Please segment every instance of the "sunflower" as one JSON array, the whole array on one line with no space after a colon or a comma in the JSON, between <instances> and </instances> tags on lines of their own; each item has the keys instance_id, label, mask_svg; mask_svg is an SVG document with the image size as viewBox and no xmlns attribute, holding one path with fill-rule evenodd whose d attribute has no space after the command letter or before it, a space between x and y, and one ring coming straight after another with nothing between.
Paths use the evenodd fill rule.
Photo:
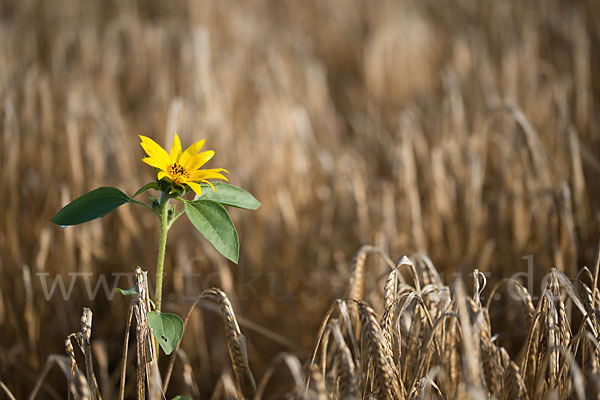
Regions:
<instances>
[{"instance_id":1,"label":"sunflower","mask_svg":"<svg viewBox=\"0 0 600 400\"><path fill-rule=\"evenodd\" d=\"M182 152L181 144L178 136L175 132L170 154L154 141L147 137L140 135L141 145L148 156L141 160L158 170L158 180L165 180L171 183L185 188L187 186L193 190L200 197L202 192L202 187L199 182L207 183L212 187L214 192L214 187L207 179L222 179L227 181L227 178L220 173L229 171L221 168L213 169L199 169L214 156L215 152L211 150L200 152L206 140L198 141Z\"/></svg>"}]
</instances>

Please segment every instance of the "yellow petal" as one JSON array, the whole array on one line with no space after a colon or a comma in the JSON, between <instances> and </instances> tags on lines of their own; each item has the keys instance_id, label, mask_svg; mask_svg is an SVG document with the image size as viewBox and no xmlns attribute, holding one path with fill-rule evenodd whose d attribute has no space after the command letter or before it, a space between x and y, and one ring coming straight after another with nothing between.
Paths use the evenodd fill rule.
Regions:
<instances>
[{"instance_id":1,"label":"yellow petal","mask_svg":"<svg viewBox=\"0 0 600 400\"><path fill-rule=\"evenodd\" d=\"M206 180L202 180L202 182L204 182L211 186L211 187L214 193L215 191L215 189L212 183Z\"/></svg>"},{"instance_id":2,"label":"yellow petal","mask_svg":"<svg viewBox=\"0 0 600 400\"><path fill-rule=\"evenodd\" d=\"M168 154L163 148L150 138L140 135L139 136L142 141L140 144L151 160L152 159L157 168L164 169L170 164L170 159ZM148 163L148 161L145 162Z\"/></svg>"},{"instance_id":3,"label":"yellow petal","mask_svg":"<svg viewBox=\"0 0 600 400\"><path fill-rule=\"evenodd\" d=\"M229 180L219 172L229 173L224 169L220 168L218 169L211 169L199 170L193 171L190 175L189 179L194 181L210 179L224 179L225 181Z\"/></svg>"},{"instance_id":4,"label":"yellow petal","mask_svg":"<svg viewBox=\"0 0 600 400\"><path fill-rule=\"evenodd\" d=\"M158 180L160 180L166 177L168 178L170 177L167 173L163 171L159 171L158 174Z\"/></svg>"},{"instance_id":5,"label":"yellow petal","mask_svg":"<svg viewBox=\"0 0 600 400\"><path fill-rule=\"evenodd\" d=\"M188 162L186 168L189 172L195 170L199 168L207 162L214 156L215 152L211 150L207 151L205 151L195 155L191 157L191 158Z\"/></svg>"},{"instance_id":6,"label":"yellow petal","mask_svg":"<svg viewBox=\"0 0 600 400\"><path fill-rule=\"evenodd\" d=\"M188 147L182 155L179 161L179 164L189 170L192 168L189 168L188 163L193 160L196 154L200 151L203 146L205 142L205 140L201 140Z\"/></svg>"},{"instance_id":7,"label":"yellow petal","mask_svg":"<svg viewBox=\"0 0 600 400\"><path fill-rule=\"evenodd\" d=\"M160 169L164 169L164 165L156 161L156 159L148 157L143 159L142 160L142 161L153 167Z\"/></svg>"},{"instance_id":8,"label":"yellow petal","mask_svg":"<svg viewBox=\"0 0 600 400\"><path fill-rule=\"evenodd\" d=\"M173 142L171 148L170 155L170 159L172 163L178 163L179 159L180 158L182 154L182 150L180 141L178 136L176 132L175 131Z\"/></svg>"},{"instance_id":9,"label":"yellow petal","mask_svg":"<svg viewBox=\"0 0 600 400\"><path fill-rule=\"evenodd\" d=\"M202 194L202 188L200 184L193 182L186 182L186 183L198 196L199 198Z\"/></svg>"}]
</instances>

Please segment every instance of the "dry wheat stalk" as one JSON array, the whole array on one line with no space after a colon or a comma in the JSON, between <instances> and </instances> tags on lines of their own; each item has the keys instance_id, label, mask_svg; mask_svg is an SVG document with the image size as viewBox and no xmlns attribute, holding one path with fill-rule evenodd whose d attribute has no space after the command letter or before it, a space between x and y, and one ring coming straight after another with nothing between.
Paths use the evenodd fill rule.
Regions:
<instances>
[{"instance_id":1,"label":"dry wheat stalk","mask_svg":"<svg viewBox=\"0 0 600 400\"><path fill-rule=\"evenodd\" d=\"M406 395L405 390L397 374L395 365L389 355L390 344L386 340L376 319L375 314L371 307L359 302L357 305L361 323L361 337L364 337L366 344L369 361L373 366L373 390L382 397L387 399L404 398Z\"/></svg>"},{"instance_id":2,"label":"dry wheat stalk","mask_svg":"<svg viewBox=\"0 0 600 400\"><path fill-rule=\"evenodd\" d=\"M70 380L72 372L71 373L72 364L69 357L57 355L50 355L47 360L43 370L38 379L29 397L29 400L33 400L37 398L38 393L46 376L51 369L53 365L57 365L61 370L67 379ZM78 368L74 368L74 376L70 385L67 389L68 391L73 393L79 400L91 400L91 391L84 375L80 372Z\"/></svg>"},{"instance_id":3,"label":"dry wheat stalk","mask_svg":"<svg viewBox=\"0 0 600 400\"><path fill-rule=\"evenodd\" d=\"M156 400L162 398L162 384L157 363L157 350L151 328L148 324L149 299L147 273L138 266L135 271L136 287L137 296L134 305L134 314L136 318L137 365L137 391L138 399L145 399L146 387L149 400Z\"/></svg>"},{"instance_id":4,"label":"dry wheat stalk","mask_svg":"<svg viewBox=\"0 0 600 400\"><path fill-rule=\"evenodd\" d=\"M5 382L0 381L0 387L4 392L9 399L10 400L16 400L16 399L12 393L4 383Z\"/></svg>"},{"instance_id":5,"label":"dry wheat stalk","mask_svg":"<svg viewBox=\"0 0 600 400\"><path fill-rule=\"evenodd\" d=\"M358 381L359 383L356 373L356 368L352 359L352 356L349 349L344 342L340 342L340 347L337 353L337 358L335 364L336 368L335 372L337 383L338 396L342 400L355 400L359 398Z\"/></svg>"},{"instance_id":6,"label":"dry wheat stalk","mask_svg":"<svg viewBox=\"0 0 600 400\"><path fill-rule=\"evenodd\" d=\"M503 382L503 377L505 373L500 352L496 345L492 342L491 329L489 322L489 317L486 310L484 308L483 312L485 316L484 321L479 328L483 369L486 385L490 392L490 394L496 397L500 397L502 392Z\"/></svg>"},{"instance_id":7,"label":"dry wheat stalk","mask_svg":"<svg viewBox=\"0 0 600 400\"><path fill-rule=\"evenodd\" d=\"M217 288L214 288L203 291L203 296L211 296L216 298L221 308L221 315L223 320L229 353L237 383L240 393L244 393L243 378L247 377L251 385L252 393L256 393L256 384L252 373L249 366L247 354L245 338L240 329L231 304L226 294L221 290Z\"/></svg>"},{"instance_id":8,"label":"dry wheat stalk","mask_svg":"<svg viewBox=\"0 0 600 400\"><path fill-rule=\"evenodd\" d=\"M123 344L123 350L121 371L119 391L119 399L123 400L125 395L125 384L126 376L127 362L129 343L129 337L131 326L132 319L134 311L133 301L130 305L127 320L125 332L125 336Z\"/></svg>"},{"instance_id":9,"label":"dry wheat stalk","mask_svg":"<svg viewBox=\"0 0 600 400\"><path fill-rule=\"evenodd\" d=\"M234 373L237 386L236 392L240 393L244 393L244 383L246 379L249 382L253 395L257 389L255 379L249 366L245 338L240 329L232 306L227 295L220 289L216 288L212 288L203 291L195 300L188 312L184 320L184 330L187 325L190 318L197 304L202 300L208 298L215 298L220 306L220 313L223 320L227 342L228 350ZM170 361L164 383L165 391L169 384L174 365L175 360L173 357ZM179 342L174 351L178 353L181 342Z\"/></svg>"},{"instance_id":10,"label":"dry wheat stalk","mask_svg":"<svg viewBox=\"0 0 600 400\"><path fill-rule=\"evenodd\" d=\"M507 373L504 382L505 388L504 392L505 392L504 400L508 400L516 399L521 400L528 400L529 398L525 383L521 374L518 366L514 362L510 361L510 362L506 369Z\"/></svg>"},{"instance_id":11,"label":"dry wheat stalk","mask_svg":"<svg viewBox=\"0 0 600 400\"><path fill-rule=\"evenodd\" d=\"M325 378L316 365L313 365L310 370L311 377L311 381L314 382L314 395L310 397L312 397L316 400L328 400L328 394L325 382Z\"/></svg>"},{"instance_id":12,"label":"dry wheat stalk","mask_svg":"<svg viewBox=\"0 0 600 400\"><path fill-rule=\"evenodd\" d=\"M218 382L212 395L210 400L214 400L224 398L228 400L242 400L244 399L243 395L239 392L238 388L234 382L229 374L223 374Z\"/></svg>"}]
</instances>

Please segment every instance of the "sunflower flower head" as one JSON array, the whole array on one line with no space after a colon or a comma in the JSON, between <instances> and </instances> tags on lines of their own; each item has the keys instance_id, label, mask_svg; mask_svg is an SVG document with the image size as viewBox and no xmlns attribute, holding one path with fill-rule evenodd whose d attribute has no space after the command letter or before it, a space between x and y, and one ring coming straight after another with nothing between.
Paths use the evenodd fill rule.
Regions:
<instances>
[{"instance_id":1,"label":"sunflower flower head","mask_svg":"<svg viewBox=\"0 0 600 400\"><path fill-rule=\"evenodd\" d=\"M148 156L142 160L149 165L157 169L158 173L158 180L167 184L168 190L163 190L170 194L180 194L185 192L190 188L200 197L202 193L202 187L200 183L205 183L210 185L214 191L214 186L210 183L208 179L222 179L227 181L227 178L221 172L229 173L223 168L211 169L202 169L200 168L216 154L212 150L200 151L204 144L205 140L198 141L182 152L181 144L178 136L175 132L170 154L153 140L145 136L139 135L142 147Z\"/></svg>"}]
</instances>

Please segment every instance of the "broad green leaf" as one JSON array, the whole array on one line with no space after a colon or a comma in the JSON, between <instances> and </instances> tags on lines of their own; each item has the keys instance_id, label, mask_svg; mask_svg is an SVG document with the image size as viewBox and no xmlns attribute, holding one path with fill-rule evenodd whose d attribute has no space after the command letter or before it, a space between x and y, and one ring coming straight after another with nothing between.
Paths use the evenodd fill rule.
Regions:
<instances>
[{"instance_id":1,"label":"broad green leaf","mask_svg":"<svg viewBox=\"0 0 600 400\"><path fill-rule=\"evenodd\" d=\"M208 185L202 184L203 190L200 199L203 200L211 200L222 204L239 208L255 210L258 209L261 204L253 195L241 188L222 182L214 182L215 191Z\"/></svg>"},{"instance_id":2,"label":"broad green leaf","mask_svg":"<svg viewBox=\"0 0 600 400\"><path fill-rule=\"evenodd\" d=\"M76 225L104 216L120 206L132 200L125 193L113 187L101 187L85 194L74 200L65 206L53 217L51 221L56 224L61 226Z\"/></svg>"},{"instance_id":3,"label":"broad green leaf","mask_svg":"<svg viewBox=\"0 0 600 400\"><path fill-rule=\"evenodd\" d=\"M152 330L154 336L157 340L164 352L168 355L174 350L183 335L184 325L182 320L178 315L169 313L160 313L153 311L148 313L148 323Z\"/></svg>"},{"instance_id":4,"label":"broad green leaf","mask_svg":"<svg viewBox=\"0 0 600 400\"><path fill-rule=\"evenodd\" d=\"M132 286L131 288L127 289L123 289L119 288L115 289L116 292L121 294L122 295L136 295L137 293L136 286Z\"/></svg>"},{"instance_id":5,"label":"broad green leaf","mask_svg":"<svg viewBox=\"0 0 600 400\"><path fill-rule=\"evenodd\" d=\"M148 183L142 187L137 191L135 193L131 198L135 198L136 197L142 193L150 189L160 190L160 186L158 182L150 182Z\"/></svg>"},{"instance_id":6,"label":"broad green leaf","mask_svg":"<svg viewBox=\"0 0 600 400\"><path fill-rule=\"evenodd\" d=\"M229 215L223 205L214 201L208 200L198 200L191 202L185 201L185 211L187 216L197 230L224 256L235 263L237 263L239 254L239 242L237 233Z\"/></svg>"}]
</instances>

